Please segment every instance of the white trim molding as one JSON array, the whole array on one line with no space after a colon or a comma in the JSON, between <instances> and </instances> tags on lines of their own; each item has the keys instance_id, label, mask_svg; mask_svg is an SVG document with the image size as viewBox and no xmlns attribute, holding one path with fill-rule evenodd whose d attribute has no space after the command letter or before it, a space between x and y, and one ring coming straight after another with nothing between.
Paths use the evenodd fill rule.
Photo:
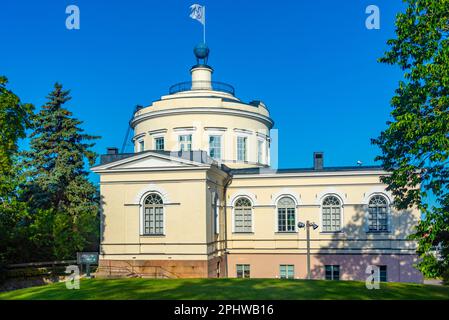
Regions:
<instances>
[{"instance_id":1,"label":"white trim molding","mask_svg":"<svg viewBox=\"0 0 449 320\"><path fill-rule=\"evenodd\" d=\"M375 187L364 193L362 201L363 206L364 205L368 205L371 198L372 197L375 195L381 195L385 196L390 206L393 204L393 199L394 199L391 193L384 189L386 188L379 186L377 187Z\"/></svg>"},{"instance_id":2,"label":"white trim molding","mask_svg":"<svg viewBox=\"0 0 449 320\"><path fill-rule=\"evenodd\" d=\"M137 194L134 199L133 204L140 205L142 206L142 204L146 196L151 193L155 193L159 194L162 198L164 205L166 204L170 204L171 202L168 196L168 193L162 188L161 187L154 184L149 184L140 190Z\"/></svg>"},{"instance_id":3,"label":"white trim molding","mask_svg":"<svg viewBox=\"0 0 449 320\"><path fill-rule=\"evenodd\" d=\"M236 128L235 127L233 131L239 134L246 135L244 136L249 136L253 135L253 132L249 130L245 129Z\"/></svg>"},{"instance_id":4,"label":"white trim molding","mask_svg":"<svg viewBox=\"0 0 449 320\"><path fill-rule=\"evenodd\" d=\"M141 113L137 116L135 116L131 122L131 126L134 128L137 124L145 120L158 117L167 115L182 114L219 114L244 117L256 120L261 122L271 129L274 124L273 120L269 117L264 115L248 111L232 109L220 107L193 107L191 108L177 108L165 110L156 111Z\"/></svg>"},{"instance_id":5,"label":"white trim molding","mask_svg":"<svg viewBox=\"0 0 449 320\"><path fill-rule=\"evenodd\" d=\"M279 199L285 196L288 197L292 198L294 201L297 208L301 203L300 200L301 198L299 194L294 191L290 189L285 188L283 189L282 189L278 192L277 193L272 195L272 199L271 204L277 207L277 203Z\"/></svg>"},{"instance_id":6,"label":"white trim molding","mask_svg":"<svg viewBox=\"0 0 449 320\"><path fill-rule=\"evenodd\" d=\"M135 135L132 139L132 141L136 142L135 141L140 139L141 138L142 138L146 136L146 133L142 133Z\"/></svg>"},{"instance_id":7,"label":"white trim molding","mask_svg":"<svg viewBox=\"0 0 449 320\"><path fill-rule=\"evenodd\" d=\"M163 134L167 133L168 130L166 129L157 129L159 130L154 130L147 132L151 135Z\"/></svg>"},{"instance_id":8,"label":"white trim molding","mask_svg":"<svg viewBox=\"0 0 449 320\"><path fill-rule=\"evenodd\" d=\"M343 208L346 202L346 198L347 198L346 194L340 191L335 188L331 187L332 188L327 188L318 194L316 195L315 204L319 205L321 208L322 202L326 196L331 195L336 196L340 200Z\"/></svg>"},{"instance_id":9,"label":"white trim molding","mask_svg":"<svg viewBox=\"0 0 449 320\"><path fill-rule=\"evenodd\" d=\"M204 131L211 131L224 132L228 130L226 127L204 127Z\"/></svg>"},{"instance_id":10,"label":"white trim molding","mask_svg":"<svg viewBox=\"0 0 449 320\"><path fill-rule=\"evenodd\" d=\"M322 195L320 199L319 210L319 223L320 233L332 234L344 232L344 220L345 222L344 216L344 212L345 204L343 198L341 194L333 193L327 193L323 195ZM340 230L338 231L324 231L323 228L323 201L329 196L333 196L337 198L340 202Z\"/></svg>"},{"instance_id":11,"label":"white trim molding","mask_svg":"<svg viewBox=\"0 0 449 320\"><path fill-rule=\"evenodd\" d=\"M275 197L271 198L275 200L274 202L275 206L274 211L274 228L275 226L274 233L277 234L282 234L297 233L298 231L298 226L297 226L299 219L299 212L298 214L299 206L300 201L299 203L300 196L296 193L288 189L284 189L277 193ZM278 215L279 217L278 206L278 201L284 197L287 197L291 199L295 202L295 216L294 231L279 231L279 223L278 225L279 220Z\"/></svg>"},{"instance_id":12,"label":"white trim molding","mask_svg":"<svg viewBox=\"0 0 449 320\"><path fill-rule=\"evenodd\" d=\"M231 227L232 233L243 234L254 233L255 227L255 222L254 207L254 203L248 195L239 195L241 196L237 196L232 203L231 218ZM236 200L243 197L249 200L250 200L252 206L251 207L251 231L249 232L236 232L235 227L235 212L236 208L234 205Z\"/></svg>"},{"instance_id":13,"label":"white trim molding","mask_svg":"<svg viewBox=\"0 0 449 320\"><path fill-rule=\"evenodd\" d=\"M190 132L195 131L198 129L195 127L177 127L172 130L175 132Z\"/></svg>"},{"instance_id":14,"label":"white trim molding","mask_svg":"<svg viewBox=\"0 0 449 320\"><path fill-rule=\"evenodd\" d=\"M378 195L384 197L387 201L387 206L388 210L387 215L387 230L383 233L391 233L393 230L392 221L392 216L393 212L392 208L393 202L393 198L391 194L383 188L379 186L380 187L373 188L369 191L364 194L362 201L362 205L365 212L364 219L365 217L364 225L363 225L365 232L369 233L369 203L372 197Z\"/></svg>"},{"instance_id":15,"label":"white trim molding","mask_svg":"<svg viewBox=\"0 0 449 320\"><path fill-rule=\"evenodd\" d=\"M142 189L136 197L135 200L139 199L139 222L140 236L154 236L152 235L146 235L144 232L144 210L145 212L144 202L146 198L149 194L155 194L159 195L162 199L163 203L163 233L159 235L153 235L156 237L166 236L166 208L165 206L169 203L168 199L167 194L164 190L154 185L149 185L146 189Z\"/></svg>"},{"instance_id":16,"label":"white trim molding","mask_svg":"<svg viewBox=\"0 0 449 320\"><path fill-rule=\"evenodd\" d=\"M244 197L248 198L251 202L253 207L257 206L256 198L257 200L257 198L255 194L248 190L242 190L238 191L231 196L230 201L231 207L234 208L235 201L240 197Z\"/></svg>"}]
</instances>

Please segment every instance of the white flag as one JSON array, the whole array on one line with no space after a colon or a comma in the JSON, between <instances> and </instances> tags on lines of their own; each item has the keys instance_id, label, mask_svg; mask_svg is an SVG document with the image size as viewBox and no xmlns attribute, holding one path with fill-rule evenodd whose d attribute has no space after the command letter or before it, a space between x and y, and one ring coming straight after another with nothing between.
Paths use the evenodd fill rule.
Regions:
<instances>
[{"instance_id":1,"label":"white flag","mask_svg":"<svg viewBox=\"0 0 449 320\"><path fill-rule=\"evenodd\" d=\"M191 12L190 17L193 19L197 20L204 25L205 25L205 7L197 4L193 4L195 5L190 6Z\"/></svg>"}]
</instances>

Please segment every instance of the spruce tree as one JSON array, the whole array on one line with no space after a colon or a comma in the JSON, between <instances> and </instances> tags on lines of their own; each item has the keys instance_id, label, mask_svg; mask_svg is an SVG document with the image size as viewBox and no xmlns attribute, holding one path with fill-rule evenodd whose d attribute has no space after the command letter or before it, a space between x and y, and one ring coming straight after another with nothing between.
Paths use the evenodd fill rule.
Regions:
<instances>
[{"instance_id":1,"label":"spruce tree","mask_svg":"<svg viewBox=\"0 0 449 320\"><path fill-rule=\"evenodd\" d=\"M63 90L62 84L56 83L53 90L48 97L48 101L36 115L33 119L33 131L30 137L30 150L24 153L24 163L28 173L25 196L29 203L31 215L31 223L30 227L33 231L33 239L35 243L40 245L40 257L51 256L57 259L73 258L76 252L82 250L98 237L99 191L88 179L87 163L92 166L95 162L96 154L90 149L95 145L92 141L98 138L84 133L80 126L82 122L76 119L63 105L71 99L70 92Z\"/></svg>"}]
</instances>

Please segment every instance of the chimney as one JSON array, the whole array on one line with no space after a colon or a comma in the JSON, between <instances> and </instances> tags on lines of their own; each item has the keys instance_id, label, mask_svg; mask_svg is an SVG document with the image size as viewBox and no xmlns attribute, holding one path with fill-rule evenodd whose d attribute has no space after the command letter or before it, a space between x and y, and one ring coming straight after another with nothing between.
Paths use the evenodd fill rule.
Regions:
<instances>
[{"instance_id":1,"label":"chimney","mask_svg":"<svg viewBox=\"0 0 449 320\"><path fill-rule=\"evenodd\" d=\"M323 170L324 166L324 153L322 152L314 152L313 161L314 159L314 170Z\"/></svg>"},{"instance_id":2,"label":"chimney","mask_svg":"<svg viewBox=\"0 0 449 320\"><path fill-rule=\"evenodd\" d=\"M118 148L114 147L111 147L107 148L107 154L110 155L117 155L118 153Z\"/></svg>"}]
</instances>

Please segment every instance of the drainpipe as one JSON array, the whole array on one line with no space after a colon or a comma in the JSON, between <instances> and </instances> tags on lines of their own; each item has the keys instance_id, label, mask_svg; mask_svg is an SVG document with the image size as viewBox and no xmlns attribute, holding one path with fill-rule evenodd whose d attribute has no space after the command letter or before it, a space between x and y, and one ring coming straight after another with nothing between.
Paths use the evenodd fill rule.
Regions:
<instances>
[{"instance_id":1,"label":"drainpipe","mask_svg":"<svg viewBox=\"0 0 449 320\"><path fill-rule=\"evenodd\" d=\"M228 179L226 181L224 185L224 203L223 201L224 207L225 228L224 236L224 240L225 246L224 250L225 264L225 277L228 278L228 241L227 243L228 238L227 217L227 190L228 186L232 183L232 176L230 175Z\"/></svg>"}]
</instances>

